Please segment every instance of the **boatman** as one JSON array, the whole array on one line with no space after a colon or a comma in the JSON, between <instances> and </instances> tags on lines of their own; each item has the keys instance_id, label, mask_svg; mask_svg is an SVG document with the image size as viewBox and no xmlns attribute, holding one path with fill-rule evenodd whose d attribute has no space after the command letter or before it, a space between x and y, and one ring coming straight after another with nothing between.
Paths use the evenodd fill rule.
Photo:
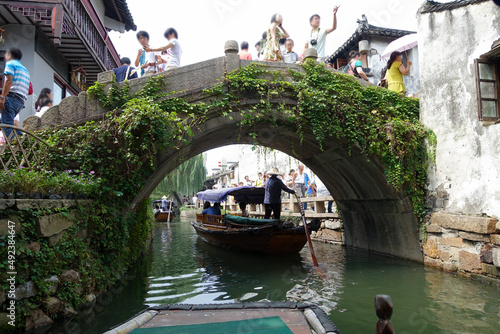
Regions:
<instances>
[{"instance_id":1,"label":"boatman","mask_svg":"<svg viewBox=\"0 0 500 334\"><path fill-rule=\"evenodd\" d=\"M295 194L295 191L289 188L284 184L282 180L277 177L280 174L277 168L274 168L270 171L266 173L269 177L265 184L265 196L264 200L265 210L265 219L269 219L271 216L271 211L273 214L273 218L279 220L281 212L281 192L282 190L291 194Z\"/></svg>"}]
</instances>

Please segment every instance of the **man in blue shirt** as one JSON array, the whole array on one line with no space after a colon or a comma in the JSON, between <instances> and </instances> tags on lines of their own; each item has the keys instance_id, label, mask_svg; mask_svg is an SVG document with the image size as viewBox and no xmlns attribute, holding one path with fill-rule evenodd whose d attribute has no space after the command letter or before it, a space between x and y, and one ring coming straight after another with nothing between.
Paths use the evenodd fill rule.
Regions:
<instances>
[{"instance_id":1,"label":"man in blue shirt","mask_svg":"<svg viewBox=\"0 0 500 334\"><path fill-rule=\"evenodd\" d=\"M113 70L116 77L116 83L121 82L127 80L138 78L137 72L134 67L131 67L131 61L129 58L125 57L120 60L121 64L121 66Z\"/></svg>"},{"instance_id":2,"label":"man in blue shirt","mask_svg":"<svg viewBox=\"0 0 500 334\"><path fill-rule=\"evenodd\" d=\"M295 191L287 187L286 186L281 179L277 178L278 175L280 175L279 170L275 168L266 174L270 176L265 185L265 195L264 199L265 211L265 219L269 219L271 216L271 211L273 214L273 218L279 220L281 212L281 190L285 191L291 194L295 194Z\"/></svg>"},{"instance_id":3,"label":"man in blue shirt","mask_svg":"<svg viewBox=\"0 0 500 334\"><path fill-rule=\"evenodd\" d=\"M205 202L204 210L202 212L203 215L221 215L220 204L221 203L214 203L214 206L210 206L210 202ZM206 204L208 203L208 205Z\"/></svg>"},{"instance_id":4,"label":"man in blue shirt","mask_svg":"<svg viewBox=\"0 0 500 334\"><path fill-rule=\"evenodd\" d=\"M21 64L22 54L21 50L17 48L9 48L5 54L5 59L6 63L4 73L5 79L2 91L0 95L1 124L14 125L14 119L24 106L24 105L29 93L30 77L28 70ZM6 139L8 139L12 129L6 127L5 131Z\"/></svg>"}]
</instances>

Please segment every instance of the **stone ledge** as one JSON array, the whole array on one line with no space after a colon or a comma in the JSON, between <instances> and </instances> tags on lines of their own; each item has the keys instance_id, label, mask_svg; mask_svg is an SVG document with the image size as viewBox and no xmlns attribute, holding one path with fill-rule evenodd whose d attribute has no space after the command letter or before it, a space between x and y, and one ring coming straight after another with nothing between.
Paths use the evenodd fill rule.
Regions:
<instances>
[{"instance_id":1,"label":"stone ledge","mask_svg":"<svg viewBox=\"0 0 500 334\"><path fill-rule=\"evenodd\" d=\"M445 213L437 212L432 214L431 220L432 224L436 224L442 227L452 229L480 234L488 234L495 233L496 230L497 220L492 218L475 217L469 216L451 214Z\"/></svg>"},{"instance_id":2,"label":"stone ledge","mask_svg":"<svg viewBox=\"0 0 500 334\"><path fill-rule=\"evenodd\" d=\"M461 232L463 231L459 232L459 237L465 240L483 242L490 242L490 235L486 234L480 234L468 232Z\"/></svg>"},{"instance_id":3,"label":"stone ledge","mask_svg":"<svg viewBox=\"0 0 500 334\"><path fill-rule=\"evenodd\" d=\"M439 259L434 259L427 256L424 256L424 264L428 266L440 269L444 268L443 267L443 262Z\"/></svg>"},{"instance_id":4,"label":"stone ledge","mask_svg":"<svg viewBox=\"0 0 500 334\"><path fill-rule=\"evenodd\" d=\"M489 236L491 237L491 243L496 245L500 245L500 234L493 234Z\"/></svg>"},{"instance_id":5,"label":"stone ledge","mask_svg":"<svg viewBox=\"0 0 500 334\"><path fill-rule=\"evenodd\" d=\"M426 229L426 232L429 233L442 233L442 227L436 224L427 224L425 225Z\"/></svg>"}]
</instances>

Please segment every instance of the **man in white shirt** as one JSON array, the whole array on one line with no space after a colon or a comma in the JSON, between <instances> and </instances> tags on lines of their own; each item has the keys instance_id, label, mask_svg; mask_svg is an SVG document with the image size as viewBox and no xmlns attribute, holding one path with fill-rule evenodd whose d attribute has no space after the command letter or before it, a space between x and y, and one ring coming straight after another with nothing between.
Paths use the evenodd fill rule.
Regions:
<instances>
[{"instance_id":1,"label":"man in white shirt","mask_svg":"<svg viewBox=\"0 0 500 334\"><path fill-rule=\"evenodd\" d=\"M148 50L149 46L149 34L145 31L139 31L136 36L142 48L138 52L135 63L136 67L141 69L141 76L148 76L153 74L158 71L157 66L157 61L156 56L161 54L159 53L151 52Z\"/></svg>"},{"instance_id":2,"label":"man in white shirt","mask_svg":"<svg viewBox=\"0 0 500 334\"><path fill-rule=\"evenodd\" d=\"M146 48L146 51L152 52L156 52L167 51L168 59L167 58L166 70L168 70L180 67L180 61L182 54L182 49L180 44L178 40L178 35L177 31L173 28L168 28L164 34L165 38L170 42L166 46L155 49L150 48Z\"/></svg>"},{"instance_id":3,"label":"man in white shirt","mask_svg":"<svg viewBox=\"0 0 500 334\"><path fill-rule=\"evenodd\" d=\"M282 57L285 63L296 63L299 59L299 57L297 53L293 51L294 43L292 39L288 38L286 41L285 46L286 50L282 53Z\"/></svg>"},{"instance_id":4,"label":"man in white shirt","mask_svg":"<svg viewBox=\"0 0 500 334\"><path fill-rule=\"evenodd\" d=\"M320 27L320 15L316 14L310 17L310 24L312 28L310 35L305 45L304 52L309 46L317 50L318 56L318 62L322 63L326 63L326 36L337 29L337 19L336 15L339 8L339 6L335 6L333 10L333 24L332 28L324 29Z\"/></svg>"}]
</instances>

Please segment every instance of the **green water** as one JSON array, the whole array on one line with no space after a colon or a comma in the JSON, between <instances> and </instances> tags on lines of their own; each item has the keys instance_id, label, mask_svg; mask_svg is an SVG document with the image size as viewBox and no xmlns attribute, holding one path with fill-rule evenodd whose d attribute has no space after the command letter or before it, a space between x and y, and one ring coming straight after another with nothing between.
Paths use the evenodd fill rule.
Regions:
<instances>
[{"instance_id":1,"label":"green water","mask_svg":"<svg viewBox=\"0 0 500 334\"><path fill-rule=\"evenodd\" d=\"M65 329L53 329L51 333L100 333L128 319L148 306L177 303L223 303L243 301L248 302L266 299L272 301L289 300L314 301L324 308L342 333L374 333L377 320L372 301L377 294L389 294L394 302L393 323L398 333L500 333L500 286L427 268L419 264L367 253L334 245L319 243L314 244L322 274L313 267L307 246L298 254L287 256L266 256L232 252L209 245L199 239L188 221L176 221L172 223L158 223L155 229L152 249L133 271L103 298L98 301L95 311L85 321L65 323Z\"/></svg>"}]
</instances>

